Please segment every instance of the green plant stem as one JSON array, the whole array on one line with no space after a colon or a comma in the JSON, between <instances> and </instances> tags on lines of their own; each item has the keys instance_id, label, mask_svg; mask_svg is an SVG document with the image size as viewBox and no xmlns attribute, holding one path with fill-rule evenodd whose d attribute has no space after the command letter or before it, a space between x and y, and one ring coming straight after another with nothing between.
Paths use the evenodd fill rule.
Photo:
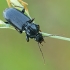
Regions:
<instances>
[{"instance_id":1,"label":"green plant stem","mask_svg":"<svg viewBox=\"0 0 70 70\"><path fill-rule=\"evenodd\" d=\"M57 35L50 34L42 32L39 32L45 37L47 37L59 39L63 40L70 41L70 38L64 37ZM10 29L15 30L11 25L7 24L5 24L1 19L0 22L0 28L6 28ZM23 32L25 32L24 30Z\"/></svg>"},{"instance_id":2,"label":"green plant stem","mask_svg":"<svg viewBox=\"0 0 70 70\"><path fill-rule=\"evenodd\" d=\"M57 35L50 34L42 32L41 32L43 36L48 37L59 39L63 40L70 41L70 38L64 37Z\"/></svg>"}]
</instances>

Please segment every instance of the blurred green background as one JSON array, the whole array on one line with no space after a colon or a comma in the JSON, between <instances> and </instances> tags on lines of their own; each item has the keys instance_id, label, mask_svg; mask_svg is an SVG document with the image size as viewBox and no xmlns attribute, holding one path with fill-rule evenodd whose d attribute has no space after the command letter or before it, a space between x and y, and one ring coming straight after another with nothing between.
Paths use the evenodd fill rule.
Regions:
<instances>
[{"instance_id":1,"label":"blurred green background","mask_svg":"<svg viewBox=\"0 0 70 70\"><path fill-rule=\"evenodd\" d=\"M30 39L30 42L28 43L26 42L25 37L25 33L21 34L20 34L15 30L16 31L9 29L0 29L0 70L70 70L70 42L65 41L56 39L48 38L50 37L45 38L45 42L47 43L43 43L43 46L41 46L43 53L45 58L46 64L44 65L42 57L38 47L37 41L36 43L35 41ZM40 25L42 31L48 33L59 35L67 37L70 37L70 1L68 0L24 0L29 4L28 6L31 17L35 18L35 22ZM1 0L0 3L0 19L3 20L4 20L3 15L3 13L2 15L4 9L8 7L6 1L7 0Z\"/></svg>"}]
</instances>

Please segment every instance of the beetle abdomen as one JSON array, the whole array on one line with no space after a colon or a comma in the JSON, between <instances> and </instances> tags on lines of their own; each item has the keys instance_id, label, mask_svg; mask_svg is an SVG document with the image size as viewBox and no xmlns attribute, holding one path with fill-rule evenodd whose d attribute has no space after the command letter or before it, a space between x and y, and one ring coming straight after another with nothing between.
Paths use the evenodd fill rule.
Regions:
<instances>
[{"instance_id":1,"label":"beetle abdomen","mask_svg":"<svg viewBox=\"0 0 70 70\"><path fill-rule=\"evenodd\" d=\"M13 8L9 8L7 9L3 12L4 16L5 19L9 21L11 25L14 25L12 26L19 28L17 29L22 30L22 26L26 23L26 21L30 20L30 18L24 14L17 10Z\"/></svg>"}]
</instances>

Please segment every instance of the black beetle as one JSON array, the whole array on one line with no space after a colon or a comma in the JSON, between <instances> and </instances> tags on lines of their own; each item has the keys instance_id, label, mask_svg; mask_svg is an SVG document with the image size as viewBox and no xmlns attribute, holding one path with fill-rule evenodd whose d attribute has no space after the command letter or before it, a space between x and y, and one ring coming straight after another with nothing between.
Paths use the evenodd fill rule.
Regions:
<instances>
[{"instance_id":1,"label":"black beetle","mask_svg":"<svg viewBox=\"0 0 70 70\"><path fill-rule=\"evenodd\" d=\"M6 24L8 24L12 25L15 29L21 33L22 33L24 30L26 34L26 38L27 42L29 42L29 38L34 38L37 42L41 44L44 40L42 34L38 32L40 32L40 28L39 25L38 25L32 22L35 20L30 18L29 17L20 11L14 8L8 8L4 10L3 13L4 17L7 21ZM24 9L23 12L25 11Z\"/></svg>"}]
</instances>

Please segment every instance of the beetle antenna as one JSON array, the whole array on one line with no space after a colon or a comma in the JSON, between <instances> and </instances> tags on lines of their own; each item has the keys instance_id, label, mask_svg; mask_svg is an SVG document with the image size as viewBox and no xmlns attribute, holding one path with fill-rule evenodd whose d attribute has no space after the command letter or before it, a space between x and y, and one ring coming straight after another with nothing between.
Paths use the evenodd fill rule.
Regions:
<instances>
[{"instance_id":1,"label":"beetle antenna","mask_svg":"<svg viewBox=\"0 0 70 70\"><path fill-rule=\"evenodd\" d=\"M39 44L38 42L38 44L39 48L43 58L44 62L45 65L45 61L43 53Z\"/></svg>"}]
</instances>

